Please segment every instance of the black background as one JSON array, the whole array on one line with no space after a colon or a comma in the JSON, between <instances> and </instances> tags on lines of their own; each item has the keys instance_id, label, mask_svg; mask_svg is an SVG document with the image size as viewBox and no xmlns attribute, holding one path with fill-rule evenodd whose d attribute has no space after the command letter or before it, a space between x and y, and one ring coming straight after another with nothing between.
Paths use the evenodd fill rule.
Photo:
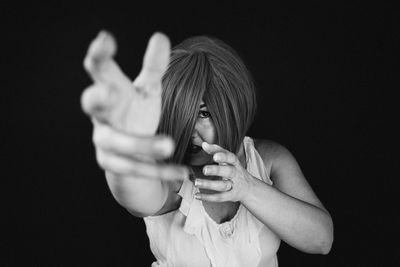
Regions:
<instances>
[{"instance_id":1,"label":"black background","mask_svg":"<svg viewBox=\"0 0 400 267\"><path fill-rule=\"evenodd\" d=\"M122 6L115 3L83 5L49 4L12 6L1 2L2 47L1 74L3 95L0 106L4 109L2 132L7 134L2 143L3 169L1 192L4 197L2 212L2 266L149 266L153 259L142 219L131 216L113 200L103 175L96 163L91 138L91 122L80 109L80 94L91 82L81 65L88 45L102 28L113 33L118 43L117 62L132 79L139 71L147 40L154 31L162 31L169 36L173 45L192 35L211 35L224 40L237 50L253 74L260 94L258 115L248 135L277 141L286 146L295 156L316 193L331 213L335 224L335 242L328 256L305 254L282 243L278 253L280 266L396 266L399 262L400 247L398 243L399 210L394 201L399 191L396 186L398 162L393 128L400 121L394 111L394 72L396 43L399 36L396 24L399 12L391 6L356 4L321 4L316 1L312 4L252 6L248 3L221 5L200 3L188 6L171 4L160 6L156 3Z\"/></svg>"}]
</instances>

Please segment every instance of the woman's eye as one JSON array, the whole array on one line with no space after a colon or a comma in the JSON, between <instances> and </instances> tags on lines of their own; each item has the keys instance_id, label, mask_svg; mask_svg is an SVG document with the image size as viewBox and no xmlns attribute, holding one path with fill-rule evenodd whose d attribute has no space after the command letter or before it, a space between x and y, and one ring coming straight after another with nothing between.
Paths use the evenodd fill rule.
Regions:
<instances>
[{"instance_id":1,"label":"woman's eye","mask_svg":"<svg viewBox=\"0 0 400 267\"><path fill-rule=\"evenodd\" d=\"M211 116L211 114L207 111L199 111L199 117L202 118L207 118Z\"/></svg>"}]
</instances>

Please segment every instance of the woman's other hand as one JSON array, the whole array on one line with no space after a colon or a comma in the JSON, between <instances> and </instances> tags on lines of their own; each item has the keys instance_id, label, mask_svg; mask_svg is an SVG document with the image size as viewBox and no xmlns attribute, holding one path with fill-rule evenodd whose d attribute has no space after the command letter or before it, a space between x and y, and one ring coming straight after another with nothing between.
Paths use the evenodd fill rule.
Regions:
<instances>
[{"instance_id":1,"label":"woman's other hand","mask_svg":"<svg viewBox=\"0 0 400 267\"><path fill-rule=\"evenodd\" d=\"M204 175L209 176L221 176L223 180L195 179L195 185L197 188L215 191L219 192L213 194L197 193L195 197L204 201L216 202L237 201L241 201L247 193L250 186L255 178L243 168L237 156L233 153L217 145L203 142L202 147L208 154L213 155L213 160L219 165L208 165L204 166L203 171Z\"/></svg>"}]
</instances>

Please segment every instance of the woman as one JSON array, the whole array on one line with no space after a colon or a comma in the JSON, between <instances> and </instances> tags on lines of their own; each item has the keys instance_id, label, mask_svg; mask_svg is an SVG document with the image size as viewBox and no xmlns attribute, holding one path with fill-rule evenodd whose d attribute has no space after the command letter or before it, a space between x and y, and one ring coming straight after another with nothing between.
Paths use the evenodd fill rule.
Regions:
<instances>
[{"instance_id":1,"label":"woman","mask_svg":"<svg viewBox=\"0 0 400 267\"><path fill-rule=\"evenodd\" d=\"M115 199L133 215L144 218L152 252L157 260L153 266L277 266L277 251L281 240L304 252L326 254L330 251L333 240L333 224L330 216L305 179L295 158L285 147L272 141L252 139L246 135L256 112L256 93L250 75L242 61L232 48L216 38L202 37L190 38L177 46L171 52L168 37L159 33L154 34L150 40L144 58L142 70L133 83L123 74L112 58L116 48L114 39L103 31L92 43L83 64L95 83L82 95L82 108L91 117L94 125L93 137L98 164L105 170L108 184Z\"/></svg>"}]
</instances>

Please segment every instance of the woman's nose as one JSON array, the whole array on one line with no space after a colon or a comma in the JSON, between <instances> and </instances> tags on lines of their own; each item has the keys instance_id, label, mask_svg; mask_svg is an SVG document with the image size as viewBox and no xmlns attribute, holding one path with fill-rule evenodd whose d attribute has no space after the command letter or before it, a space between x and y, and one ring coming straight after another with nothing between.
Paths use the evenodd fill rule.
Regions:
<instances>
[{"instance_id":1,"label":"woman's nose","mask_svg":"<svg viewBox=\"0 0 400 267\"><path fill-rule=\"evenodd\" d=\"M194 140L198 138L199 137L198 133L196 129L195 128L192 134L191 139Z\"/></svg>"},{"instance_id":2,"label":"woman's nose","mask_svg":"<svg viewBox=\"0 0 400 267\"><path fill-rule=\"evenodd\" d=\"M191 138L192 141L199 139L200 139L199 130L197 125L196 125L193 131Z\"/></svg>"}]
</instances>

